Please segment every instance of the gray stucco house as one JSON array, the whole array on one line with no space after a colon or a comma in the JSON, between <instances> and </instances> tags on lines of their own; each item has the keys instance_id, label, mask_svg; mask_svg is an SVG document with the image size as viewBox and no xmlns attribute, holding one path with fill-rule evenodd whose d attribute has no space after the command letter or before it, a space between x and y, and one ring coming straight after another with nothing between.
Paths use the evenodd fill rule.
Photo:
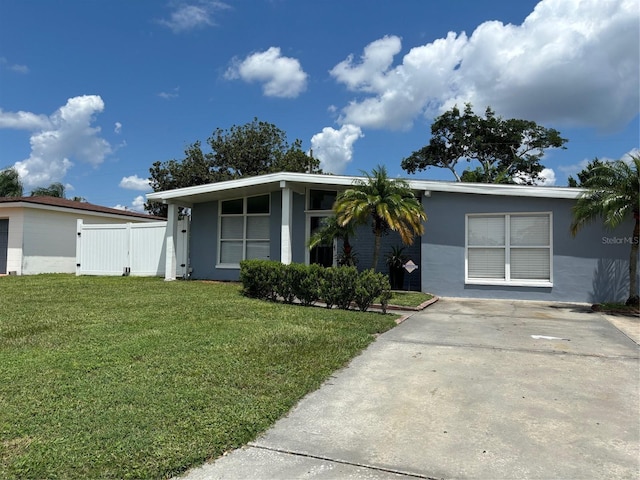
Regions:
<instances>
[{"instance_id":1,"label":"gray stucco house","mask_svg":"<svg viewBox=\"0 0 640 480\"><path fill-rule=\"evenodd\" d=\"M613 232L604 230L599 221L585 228L574 239L568 230L572 217L571 208L583 190L574 188L458 183L410 179L409 184L421 201L428 216L424 234L405 252L420 268L405 278L405 288L418 289L441 296L543 300L591 303L626 299L628 292L628 262L632 228L631 221ZM263 258L289 263L293 262L330 264L334 261L336 245L309 251L305 244L311 233L330 212L337 193L352 186L356 177L282 172L148 194L149 200L168 204L166 279L175 279L175 241L179 206L191 208L190 265L193 279L235 280L239 279L239 262L246 258ZM362 226L352 243L358 254L360 268L370 268L373 237L368 228ZM384 254L394 245L400 245L399 237L393 233L384 239L379 270L385 271Z\"/></svg>"}]
</instances>

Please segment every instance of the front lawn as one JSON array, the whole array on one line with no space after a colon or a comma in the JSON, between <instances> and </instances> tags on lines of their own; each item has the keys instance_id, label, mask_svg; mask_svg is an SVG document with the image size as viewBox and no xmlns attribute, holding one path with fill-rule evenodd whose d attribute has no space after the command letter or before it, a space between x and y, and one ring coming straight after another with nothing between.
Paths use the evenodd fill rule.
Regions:
<instances>
[{"instance_id":1,"label":"front lawn","mask_svg":"<svg viewBox=\"0 0 640 480\"><path fill-rule=\"evenodd\" d=\"M169 281L153 278L109 277L79 277L63 275L0 277L0 478L167 478L244 444L269 427L307 393L317 388L335 370L342 367L373 340L375 334L393 327L395 316L270 303L241 297L238 284Z\"/></svg>"},{"instance_id":2,"label":"front lawn","mask_svg":"<svg viewBox=\"0 0 640 480\"><path fill-rule=\"evenodd\" d=\"M433 295L421 292L411 291L393 291L391 299L389 300L389 304L401 307L418 307L423 303L433 298Z\"/></svg>"}]
</instances>

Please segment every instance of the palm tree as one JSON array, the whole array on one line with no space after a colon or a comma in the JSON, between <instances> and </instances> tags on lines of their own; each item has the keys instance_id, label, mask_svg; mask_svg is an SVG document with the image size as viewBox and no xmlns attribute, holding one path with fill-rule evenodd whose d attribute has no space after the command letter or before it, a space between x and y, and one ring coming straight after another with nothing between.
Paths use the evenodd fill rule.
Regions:
<instances>
[{"instance_id":1,"label":"palm tree","mask_svg":"<svg viewBox=\"0 0 640 480\"><path fill-rule=\"evenodd\" d=\"M640 155L632 155L630 164L622 160L611 162L606 162L593 168L589 177L582 185L588 189L578 200L573 209L573 221L571 225L571 232L575 236L582 227L598 218L602 218L604 224L607 228L614 229L630 216L634 218L634 224L629 262L629 297L626 301L627 305L637 305L639 300L637 281L638 245L640 233Z\"/></svg>"},{"instance_id":2,"label":"palm tree","mask_svg":"<svg viewBox=\"0 0 640 480\"><path fill-rule=\"evenodd\" d=\"M372 269L376 268L378 261L382 236L390 230L397 231L405 245L412 245L415 235L421 235L424 231L423 223L427 218L422 206L413 193L407 182L403 180L389 178L385 166L379 166L372 170L371 174L363 172L366 178L355 181L354 187L339 194L334 205L334 210L339 224L343 226L349 224L357 225L364 224L371 220L372 230L375 237Z\"/></svg>"},{"instance_id":3,"label":"palm tree","mask_svg":"<svg viewBox=\"0 0 640 480\"><path fill-rule=\"evenodd\" d=\"M324 218L322 222L322 226L312 234L308 242L308 247L310 250L319 246L332 244L335 239L343 241L343 249L342 253L338 258L338 264L355 266L356 262L356 255L352 251L352 247L349 239L355 235L355 227L350 223L344 225L340 225L335 215L328 217Z\"/></svg>"},{"instance_id":4,"label":"palm tree","mask_svg":"<svg viewBox=\"0 0 640 480\"><path fill-rule=\"evenodd\" d=\"M60 198L65 198L65 187L62 183L58 182L54 182L47 187L38 187L32 190L31 196L48 196Z\"/></svg>"},{"instance_id":5,"label":"palm tree","mask_svg":"<svg viewBox=\"0 0 640 480\"><path fill-rule=\"evenodd\" d=\"M18 172L15 168L11 167L0 171L0 197L19 197L23 196L23 186Z\"/></svg>"}]
</instances>

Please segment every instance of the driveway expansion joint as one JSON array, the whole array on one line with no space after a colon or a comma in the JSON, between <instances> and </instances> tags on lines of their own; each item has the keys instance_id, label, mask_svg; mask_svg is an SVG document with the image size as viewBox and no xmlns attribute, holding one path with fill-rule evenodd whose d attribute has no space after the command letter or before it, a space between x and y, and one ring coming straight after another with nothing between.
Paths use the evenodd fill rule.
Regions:
<instances>
[{"instance_id":1,"label":"driveway expansion joint","mask_svg":"<svg viewBox=\"0 0 640 480\"><path fill-rule=\"evenodd\" d=\"M372 470L400 475L413 478L417 478L425 480L444 480L440 477L433 477L421 474L399 470L372 465L339 460L324 456L298 452L292 450L269 447L251 442L247 444L248 447L290 455L314 459L339 464L347 465Z\"/></svg>"},{"instance_id":2,"label":"driveway expansion joint","mask_svg":"<svg viewBox=\"0 0 640 480\"><path fill-rule=\"evenodd\" d=\"M588 353L584 353L527 348L518 348L500 347L485 345L458 343L432 342L426 341L408 340L386 339L389 343L410 344L432 346L484 349L488 350L510 352L516 353L517 352L534 353L558 356L572 356L596 358L602 359L623 360L636 360L640 359L640 352L636 355L603 355Z\"/></svg>"}]
</instances>

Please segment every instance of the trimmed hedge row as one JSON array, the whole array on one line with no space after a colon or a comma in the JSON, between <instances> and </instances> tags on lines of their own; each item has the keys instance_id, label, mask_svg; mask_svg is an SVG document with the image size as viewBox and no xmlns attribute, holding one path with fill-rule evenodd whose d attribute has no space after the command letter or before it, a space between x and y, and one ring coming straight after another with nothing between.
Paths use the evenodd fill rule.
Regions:
<instances>
[{"instance_id":1,"label":"trimmed hedge row","mask_svg":"<svg viewBox=\"0 0 640 480\"><path fill-rule=\"evenodd\" d=\"M315 264L307 265L294 263L286 265L276 261L264 260L245 260L240 263L240 280L243 286L243 294L249 297L291 303L298 302L306 306L312 305L321 300L325 303L327 308L349 309L353 303L360 311L365 311L378 299L385 313L391 293L388 277L383 274L368 270L360 272L354 266L345 266L325 268Z\"/></svg>"}]
</instances>

